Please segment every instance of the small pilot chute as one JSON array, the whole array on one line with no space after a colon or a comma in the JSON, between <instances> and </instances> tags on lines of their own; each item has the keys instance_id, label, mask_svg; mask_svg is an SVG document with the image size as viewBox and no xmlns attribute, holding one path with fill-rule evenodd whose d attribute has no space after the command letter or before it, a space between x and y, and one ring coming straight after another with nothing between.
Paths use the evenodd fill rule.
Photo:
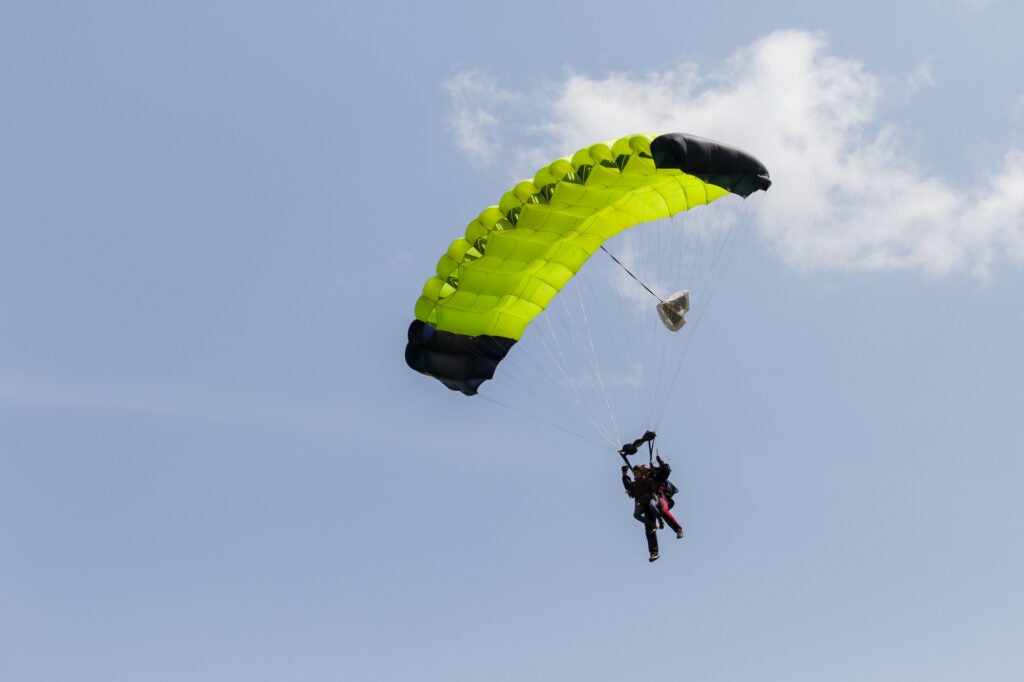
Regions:
<instances>
[{"instance_id":1,"label":"small pilot chute","mask_svg":"<svg viewBox=\"0 0 1024 682\"><path fill-rule=\"evenodd\" d=\"M657 304L657 311L660 318L664 325L671 331L679 331L686 322L685 315L690 309L690 293L687 289L676 293Z\"/></svg>"}]
</instances>

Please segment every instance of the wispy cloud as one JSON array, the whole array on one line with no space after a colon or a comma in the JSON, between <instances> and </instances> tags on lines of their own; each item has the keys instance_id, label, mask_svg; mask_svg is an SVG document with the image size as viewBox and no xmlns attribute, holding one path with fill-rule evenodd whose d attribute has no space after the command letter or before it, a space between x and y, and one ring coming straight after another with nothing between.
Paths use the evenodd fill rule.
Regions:
<instances>
[{"instance_id":1,"label":"wispy cloud","mask_svg":"<svg viewBox=\"0 0 1024 682\"><path fill-rule=\"evenodd\" d=\"M932 59L930 58L921 62L905 79L905 93L908 97L912 97L924 89L935 86L936 82L935 78L933 74Z\"/></svg>"},{"instance_id":2,"label":"wispy cloud","mask_svg":"<svg viewBox=\"0 0 1024 682\"><path fill-rule=\"evenodd\" d=\"M1011 106L1011 110L1014 116L1024 116L1024 94L1020 94L1015 97Z\"/></svg>"},{"instance_id":3,"label":"wispy cloud","mask_svg":"<svg viewBox=\"0 0 1024 682\"><path fill-rule=\"evenodd\" d=\"M168 419L217 425L248 430L315 434L327 437L337 437L351 431L351 424L347 417L353 411L350 406L303 400L284 395L254 395L252 391L232 390L215 387L182 384L176 385L110 378L94 378L89 380L31 374L0 368L4 381L0 389L0 408L4 405L33 410L62 411L84 414Z\"/></svg>"},{"instance_id":4,"label":"wispy cloud","mask_svg":"<svg viewBox=\"0 0 1024 682\"><path fill-rule=\"evenodd\" d=\"M486 165L495 161L501 148L500 135L502 128L496 112L500 107L519 101L518 95L499 89L494 80L477 71L466 71L458 74L445 84L453 102L453 111L449 123L459 148L467 154L477 164Z\"/></svg>"},{"instance_id":5,"label":"wispy cloud","mask_svg":"<svg viewBox=\"0 0 1024 682\"><path fill-rule=\"evenodd\" d=\"M646 74L612 73L600 79L571 73L556 89L527 96L505 93L473 72L453 81L454 120L487 121L487 109L474 109L460 93L475 91L500 93L504 119L494 118L493 128L503 128L517 116L542 119L515 154L516 165L523 158L553 158L598 140L645 130L681 130L733 143L754 153L770 168L774 182L758 218L761 235L790 266L803 269L834 268L848 270L914 269L931 273L967 272L984 277L999 258L1024 263L1024 151L1009 148L982 178L967 186L918 165L902 150L900 129L881 118L880 106L885 90L882 80L857 60L832 55L823 35L790 29L774 33L738 51L722 67L704 72L698 64L684 63L670 70ZM506 156L495 134L474 145L457 136L460 146L476 157ZM930 62L924 61L901 85L910 92L935 83ZM461 136L482 128L467 124Z\"/></svg>"}]
</instances>

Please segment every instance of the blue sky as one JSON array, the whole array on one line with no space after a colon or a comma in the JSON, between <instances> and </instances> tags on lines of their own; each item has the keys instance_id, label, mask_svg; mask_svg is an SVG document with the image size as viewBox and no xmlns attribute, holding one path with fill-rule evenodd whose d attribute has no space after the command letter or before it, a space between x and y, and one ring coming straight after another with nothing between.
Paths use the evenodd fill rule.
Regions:
<instances>
[{"instance_id":1,"label":"blue sky","mask_svg":"<svg viewBox=\"0 0 1024 682\"><path fill-rule=\"evenodd\" d=\"M159 8L126 3L8 3L0 32L0 678L21 680L612 680L639 673L698 680L1019 680L1024 672L1023 510L1024 344L1024 83L1020 76L1022 9L1008 1L927 0L913 3L734 3L715 11L685 3L481 3L181 2ZM584 144L642 130L680 130L737 143L764 160L774 180L692 340L658 442L673 464L686 540L663 539L662 560L648 565L642 535L620 488L616 453L490 402L466 398L408 370L401 357L415 298L447 244L517 179Z\"/></svg>"}]
</instances>

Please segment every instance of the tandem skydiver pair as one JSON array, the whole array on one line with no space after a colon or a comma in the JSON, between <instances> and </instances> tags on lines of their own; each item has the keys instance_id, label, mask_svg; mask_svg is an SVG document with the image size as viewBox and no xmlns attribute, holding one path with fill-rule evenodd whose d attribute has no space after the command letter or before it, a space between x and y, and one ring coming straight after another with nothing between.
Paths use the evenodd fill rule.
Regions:
<instances>
[{"instance_id":1,"label":"tandem skydiver pair","mask_svg":"<svg viewBox=\"0 0 1024 682\"><path fill-rule=\"evenodd\" d=\"M683 529L670 510L674 505L674 496L679 490L669 479L671 468L652 447L656 433L648 430L640 439L625 445L619 452L625 462L621 469L623 485L627 493L634 501L634 518L644 524L650 562L656 561L660 556L656 531L667 523L679 539L684 537ZM648 444L650 453L653 457L649 464L631 465L627 456L636 453L638 448L644 443Z\"/></svg>"}]
</instances>

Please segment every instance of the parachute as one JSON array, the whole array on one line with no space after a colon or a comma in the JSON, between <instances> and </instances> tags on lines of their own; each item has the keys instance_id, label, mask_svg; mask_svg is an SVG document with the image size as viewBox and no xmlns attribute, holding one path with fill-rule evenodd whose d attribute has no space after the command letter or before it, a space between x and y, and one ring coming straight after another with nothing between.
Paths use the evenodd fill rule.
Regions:
<instances>
[{"instance_id":1,"label":"parachute","mask_svg":"<svg viewBox=\"0 0 1024 682\"><path fill-rule=\"evenodd\" d=\"M737 148L684 133L630 135L610 143L595 144L541 168L531 181L522 181L502 196L497 206L486 207L441 257L415 305L415 318L409 327L405 356L408 367L437 379L449 389L475 396L549 305L605 243L638 224L661 220L731 194L743 198L772 185L767 169L759 160ZM660 300L657 311L669 334L682 328L691 304L689 289ZM673 259L672 252L652 255Z\"/></svg>"}]
</instances>

